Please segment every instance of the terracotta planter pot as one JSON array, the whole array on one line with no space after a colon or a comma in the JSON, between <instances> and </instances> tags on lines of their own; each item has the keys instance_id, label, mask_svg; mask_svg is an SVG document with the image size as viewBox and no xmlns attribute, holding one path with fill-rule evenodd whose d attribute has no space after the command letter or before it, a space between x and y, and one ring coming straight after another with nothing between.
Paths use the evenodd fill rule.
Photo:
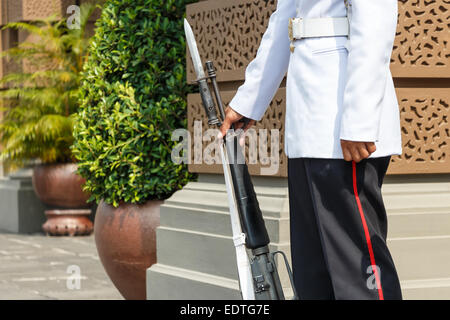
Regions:
<instances>
[{"instance_id":1,"label":"terracotta planter pot","mask_svg":"<svg viewBox=\"0 0 450 320\"><path fill-rule=\"evenodd\" d=\"M99 256L104 267L108 275L116 287L126 300L146 300L146 269L156 262L156 229L159 225L160 217L160 207L163 201L149 201L143 205L127 204L120 204L118 208L109 205L102 201L99 205L97 209L94 225L94 232L96 244Z\"/></svg>"},{"instance_id":2,"label":"terracotta planter pot","mask_svg":"<svg viewBox=\"0 0 450 320\"><path fill-rule=\"evenodd\" d=\"M64 210L46 210L45 212L47 220L42 227L44 231L47 235L58 236L66 236L89 235L93 232L93 224L89 217L91 213L91 209L66 209Z\"/></svg>"},{"instance_id":3,"label":"terracotta planter pot","mask_svg":"<svg viewBox=\"0 0 450 320\"><path fill-rule=\"evenodd\" d=\"M82 187L85 182L85 180L76 174L77 165L73 163L69 163L67 164L62 164L40 165L34 167L32 180L34 189L39 199L44 203L53 207L74 209L79 208L86 208L91 206L85 202L89 199L89 195L82 191Z\"/></svg>"}]
</instances>

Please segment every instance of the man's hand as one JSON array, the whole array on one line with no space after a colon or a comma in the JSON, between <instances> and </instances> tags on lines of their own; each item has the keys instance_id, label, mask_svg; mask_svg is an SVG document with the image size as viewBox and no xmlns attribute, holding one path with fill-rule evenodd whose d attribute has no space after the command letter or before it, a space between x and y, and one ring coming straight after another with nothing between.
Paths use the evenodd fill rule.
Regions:
<instances>
[{"instance_id":1,"label":"man's hand","mask_svg":"<svg viewBox=\"0 0 450 320\"><path fill-rule=\"evenodd\" d=\"M354 161L357 163L364 159L368 158L370 155L376 151L376 147L374 142L359 142L355 141L341 140L341 145L343 153L344 159L347 161Z\"/></svg>"},{"instance_id":2,"label":"man's hand","mask_svg":"<svg viewBox=\"0 0 450 320\"><path fill-rule=\"evenodd\" d=\"M227 107L225 111L225 119L220 129L221 132L219 138L223 138L226 134L226 132L230 129L233 124L235 124L235 130L242 129L243 129L245 133L249 128L255 124L255 120L250 120L247 125L243 128L244 124L243 122L238 122L244 118L244 117L235 111L230 107Z\"/></svg>"}]
</instances>

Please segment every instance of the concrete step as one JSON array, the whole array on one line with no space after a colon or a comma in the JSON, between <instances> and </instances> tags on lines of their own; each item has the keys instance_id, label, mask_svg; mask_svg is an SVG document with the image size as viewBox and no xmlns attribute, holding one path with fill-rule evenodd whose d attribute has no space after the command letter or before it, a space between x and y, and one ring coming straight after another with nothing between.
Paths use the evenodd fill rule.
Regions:
<instances>
[{"instance_id":1,"label":"concrete step","mask_svg":"<svg viewBox=\"0 0 450 320\"><path fill-rule=\"evenodd\" d=\"M147 270L147 297L151 300L242 300L239 288L239 284L237 280L213 275L182 268L175 267L158 263ZM291 299L293 295L291 287L284 287L283 290L287 300Z\"/></svg>"},{"instance_id":2,"label":"concrete step","mask_svg":"<svg viewBox=\"0 0 450 320\"><path fill-rule=\"evenodd\" d=\"M445 208L437 211L435 207L433 212L432 209L425 209L421 212L413 212L405 213L388 211L388 238L424 237L431 236L441 236L450 235L450 208Z\"/></svg>"},{"instance_id":3,"label":"concrete step","mask_svg":"<svg viewBox=\"0 0 450 320\"><path fill-rule=\"evenodd\" d=\"M240 300L241 296L239 290L239 285L237 280L214 276L206 273L196 272L191 270L169 266L158 263L147 270L147 291L148 299L153 300L183 300L187 299L192 300ZM441 279L411 280L401 282L403 297L406 300L448 300L450 296L450 278L445 278ZM286 295L288 300L291 296L289 288L285 288Z\"/></svg>"},{"instance_id":4,"label":"concrete step","mask_svg":"<svg viewBox=\"0 0 450 320\"><path fill-rule=\"evenodd\" d=\"M397 238L389 240L388 245L396 265L399 276L402 281L450 278L450 236L437 236L434 237Z\"/></svg>"},{"instance_id":5,"label":"concrete step","mask_svg":"<svg viewBox=\"0 0 450 320\"><path fill-rule=\"evenodd\" d=\"M435 212L449 213L450 205L450 182L439 182L419 183L387 183L383 185L382 193L387 211L391 214L400 213L412 213Z\"/></svg>"},{"instance_id":6,"label":"concrete step","mask_svg":"<svg viewBox=\"0 0 450 320\"><path fill-rule=\"evenodd\" d=\"M388 243L400 277L404 299L450 299L450 184L447 177L429 178L427 182L417 182L411 177L399 177L391 179L394 183L386 183L383 187L383 195L388 215L389 224Z\"/></svg>"},{"instance_id":7,"label":"concrete step","mask_svg":"<svg viewBox=\"0 0 450 320\"><path fill-rule=\"evenodd\" d=\"M197 272L189 269L176 267L169 265L165 265L158 262L147 270L147 299L152 300L209 300L241 300L241 295L239 289L239 284L237 280L219 276L215 276L208 273Z\"/></svg>"},{"instance_id":8,"label":"concrete step","mask_svg":"<svg viewBox=\"0 0 450 320\"><path fill-rule=\"evenodd\" d=\"M229 212L228 201L225 184L209 184L197 182L188 184L183 190L183 192L176 192L170 199L166 200L165 204L168 205L180 206L186 208L194 208L224 212L224 213ZM288 217L289 214L287 196L288 191L286 187L281 188L261 186L263 187L255 187L255 190L258 195L258 201L261 209L264 216L277 218L282 217Z\"/></svg>"},{"instance_id":9,"label":"concrete step","mask_svg":"<svg viewBox=\"0 0 450 320\"><path fill-rule=\"evenodd\" d=\"M236 257L233 242L231 236L224 236L202 232L164 227L157 228L157 240L158 264L163 264L209 274L237 280ZM272 243L269 246L270 250L276 251L281 249L290 260L290 248L289 243ZM283 261L277 258L277 265L280 270L280 278L284 286L289 286L288 278Z\"/></svg>"},{"instance_id":10,"label":"concrete step","mask_svg":"<svg viewBox=\"0 0 450 320\"><path fill-rule=\"evenodd\" d=\"M403 296L405 300L450 300L450 278L442 278L440 279L434 279L416 280L402 281L401 284Z\"/></svg>"},{"instance_id":11,"label":"concrete step","mask_svg":"<svg viewBox=\"0 0 450 320\"><path fill-rule=\"evenodd\" d=\"M161 225L172 228L177 228L226 236L231 236L232 234L230 215L228 211L210 210L199 208L187 208L170 203L170 204L165 203L161 210ZM271 240L276 243L279 242L289 242L289 217L282 218L266 217L264 219L268 233L272 235Z\"/></svg>"}]
</instances>

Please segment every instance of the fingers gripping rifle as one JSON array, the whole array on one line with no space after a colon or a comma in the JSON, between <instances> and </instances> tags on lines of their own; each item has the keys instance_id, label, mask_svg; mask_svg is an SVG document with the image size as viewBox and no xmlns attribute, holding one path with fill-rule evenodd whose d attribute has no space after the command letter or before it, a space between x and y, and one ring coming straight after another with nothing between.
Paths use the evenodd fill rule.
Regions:
<instances>
[{"instance_id":1,"label":"fingers gripping rifle","mask_svg":"<svg viewBox=\"0 0 450 320\"><path fill-rule=\"evenodd\" d=\"M284 260L294 294L293 299L298 299L297 293L294 286L292 273L285 254L280 251L270 253L269 246L270 241L248 169L239 141L239 136L233 129L225 138L225 149L221 145L221 153L230 206L230 213L233 230L233 239L235 243L241 292L244 299L268 300L284 300L285 298L275 261L276 254L281 255ZM225 115L224 108L216 79L216 72L212 61L206 63L207 76L205 75L193 33L189 23L185 19L185 29L187 41L197 75L197 79L204 108L206 112L210 126L221 126L221 120L218 118L214 100L212 96L208 81L211 82L221 117L223 122ZM249 262L245 247L251 250L252 256Z\"/></svg>"}]
</instances>

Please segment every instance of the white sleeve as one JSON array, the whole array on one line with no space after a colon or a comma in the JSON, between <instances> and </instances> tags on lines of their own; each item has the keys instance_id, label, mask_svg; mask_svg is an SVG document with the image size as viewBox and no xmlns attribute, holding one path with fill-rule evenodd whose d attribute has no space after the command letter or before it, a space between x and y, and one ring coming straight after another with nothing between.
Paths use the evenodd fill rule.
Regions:
<instances>
[{"instance_id":1,"label":"white sleeve","mask_svg":"<svg viewBox=\"0 0 450 320\"><path fill-rule=\"evenodd\" d=\"M268 107L286 73L289 64L290 54L290 43L288 31L289 19L295 17L296 11L296 3L292 0L278 0L277 8L270 18L268 27L263 36L255 58L251 62L248 66L245 73L245 80L244 85L240 86L236 94L230 103L231 108L245 117L256 120L260 120Z\"/></svg>"},{"instance_id":2,"label":"white sleeve","mask_svg":"<svg viewBox=\"0 0 450 320\"><path fill-rule=\"evenodd\" d=\"M345 140L374 142L378 140L382 105L388 78L391 77L389 69L393 45L396 31L398 7L397 0L351 0L350 38L347 44L348 53L347 75L343 105L343 113L341 121L340 138Z\"/></svg>"}]
</instances>

